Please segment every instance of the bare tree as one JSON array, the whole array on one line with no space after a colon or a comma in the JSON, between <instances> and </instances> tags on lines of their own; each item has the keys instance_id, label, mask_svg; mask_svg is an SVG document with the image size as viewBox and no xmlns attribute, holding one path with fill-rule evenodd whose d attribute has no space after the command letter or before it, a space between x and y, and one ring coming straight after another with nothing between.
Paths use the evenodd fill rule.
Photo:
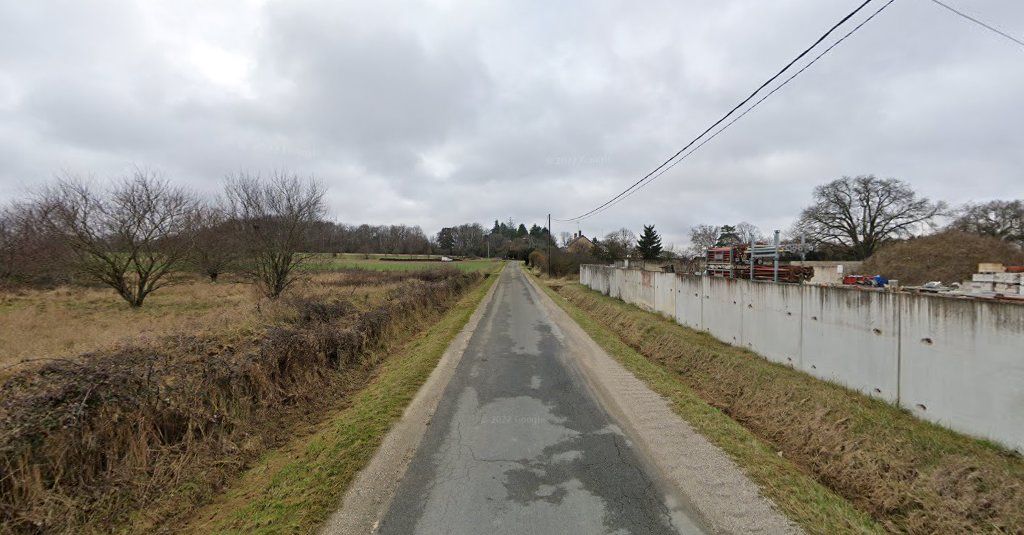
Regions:
<instances>
[{"instance_id":1,"label":"bare tree","mask_svg":"<svg viewBox=\"0 0 1024 535\"><path fill-rule=\"evenodd\" d=\"M490 253L492 257L502 258L506 256L510 247L510 240L505 236L493 232L487 235L487 240L490 245Z\"/></svg>"},{"instance_id":2,"label":"bare tree","mask_svg":"<svg viewBox=\"0 0 1024 535\"><path fill-rule=\"evenodd\" d=\"M193 246L195 214L198 203L194 195L185 189L174 187L156 173L137 168L132 176L120 180L107 190L99 191L82 180L67 175L41 193L39 203L45 224L62 239L73 253L75 268L85 275L114 289L131 307L141 307L147 296L164 285L168 274L179 267Z\"/></svg>"},{"instance_id":3,"label":"bare tree","mask_svg":"<svg viewBox=\"0 0 1024 535\"><path fill-rule=\"evenodd\" d=\"M957 218L949 225L951 229L982 235L990 236L1024 246L1024 201L1020 200L1007 201L995 200L986 203L978 204L968 204L957 211Z\"/></svg>"},{"instance_id":4,"label":"bare tree","mask_svg":"<svg viewBox=\"0 0 1024 535\"><path fill-rule=\"evenodd\" d=\"M19 241L19 235L15 218L11 208L5 207L0 213L0 281L6 281L12 279L16 272L18 259Z\"/></svg>"},{"instance_id":5,"label":"bare tree","mask_svg":"<svg viewBox=\"0 0 1024 535\"><path fill-rule=\"evenodd\" d=\"M863 259L868 257L887 241L898 238L907 237L931 225L935 217L944 213L947 204L920 197L905 183L896 179L879 179L872 175L853 177L847 177L816 187L814 191L814 204L803 211L796 225L796 233L802 232L813 242L841 248L850 252L855 258Z\"/></svg>"},{"instance_id":6,"label":"bare tree","mask_svg":"<svg viewBox=\"0 0 1024 535\"><path fill-rule=\"evenodd\" d=\"M40 283L67 282L71 279L68 268L70 253L60 236L51 231L45 223L43 210L39 203L25 201L13 203L0 210L0 281Z\"/></svg>"},{"instance_id":7,"label":"bare tree","mask_svg":"<svg viewBox=\"0 0 1024 535\"><path fill-rule=\"evenodd\" d=\"M325 187L313 177L305 180L295 175L276 173L267 179L244 173L227 178L225 190L229 217L236 224L244 245L246 267L268 297L276 298L294 281L293 270L309 256L302 253L307 232L325 213Z\"/></svg>"},{"instance_id":8,"label":"bare tree","mask_svg":"<svg viewBox=\"0 0 1024 535\"><path fill-rule=\"evenodd\" d=\"M702 257L706 254L708 249L714 246L718 239L721 229L716 226L702 224L690 228L690 252L695 256Z\"/></svg>"},{"instance_id":9,"label":"bare tree","mask_svg":"<svg viewBox=\"0 0 1024 535\"><path fill-rule=\"evenodd\" d=\"M605 259L613 261L627 258L634 252L637 239L636 235L630 230L626 228L622 228L618 230L607 234L601 242L604 251Z\"/></svg>"},{"instance_id":10,"label":"bare tree","mask_svg":"<svg viewBox=\"0 0 1024 535\"><path fill-rule=\"evenodd\" d=\"M210 278L211 282L216 282L221 274L234 268L241 254L241 240L237 231L238 227L228 220L227 211L224 207L213 204L204 204L197 209L196 234L195 245L192 256L194 267L200 273Z\"/></svg>"},{"instance_id":11,"label":"bare tree","mask_svg":"<svg viewBox=\"0 0 1024 535\"><path fill-rule=\"evenodd\" d=\"M763 235L758 227L748 222L740 222L735 227L735 232L741 243L748 244L752 241L756 242L766 241L766 237Z\"/></svg>"}]
</instances>

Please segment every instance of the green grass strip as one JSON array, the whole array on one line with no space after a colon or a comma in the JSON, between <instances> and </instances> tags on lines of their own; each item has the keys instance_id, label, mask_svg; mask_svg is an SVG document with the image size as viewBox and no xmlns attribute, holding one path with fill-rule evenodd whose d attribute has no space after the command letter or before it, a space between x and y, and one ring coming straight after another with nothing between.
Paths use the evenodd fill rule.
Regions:
<instances>
[{"instance_id":1,"label":"green grass strip","mask_svg":"<svg viewBox=\"0 0 1024 535\"><path fill-rule=\"evenodd\" d=\"M434 325L402 347L382 364L379 374L367 387L354 396L349 407L336 413L322 430L291 445L269 453L221 500L206 509L206 517L214 509L213 518L203 519L204 511L200 511L194 531L202 533L276 534L314 532L337 507L341 497L360 469L368 464L387 433L434 369L448 346L465 325L498 276L492 275L465 296Z\"/></svg>"},{"instance_id":2,"label":"green grass strip","mask_svg":"<svg viewBox=\"0 0 1024 535\"><path fill-rule=\"evenodd\" d=\"M669 370L651 361L631 348L617 336L597 323L584 311L548 287L542 281L538 281L545 292L610 355L653 390L670 401L673 410L697 431L727 453L736 463L760 488L763 494L773 501L783 513L809 533L822 535L880 533L886 533L868 514L858 509L850 502L819 483L790 461L778 455L776 451L718 409L708 404ZM625 313L650 314L637 309ZM615 300L602 295L601 299Z\"/></svg>"}]
</instances>

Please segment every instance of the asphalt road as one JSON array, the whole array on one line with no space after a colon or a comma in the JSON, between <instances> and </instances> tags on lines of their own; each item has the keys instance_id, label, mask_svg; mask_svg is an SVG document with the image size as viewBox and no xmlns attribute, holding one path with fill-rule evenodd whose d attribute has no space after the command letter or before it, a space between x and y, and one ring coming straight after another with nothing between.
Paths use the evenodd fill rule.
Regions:
<instances>
[{"instance_id":1,"label":"asphalt road","mask_svg":"<svg viewBox=\"0 0 1024 535\"><path fill-rule=\"evenodd\" d=\"M383 534L437 534L704 533L701 520L665 486L595 399L572 360L567 340L539 304L536 292L520 270L511 265L501 273L496 290L451 379L411 464L377 530Z\"/></svg>"}]
</instances>

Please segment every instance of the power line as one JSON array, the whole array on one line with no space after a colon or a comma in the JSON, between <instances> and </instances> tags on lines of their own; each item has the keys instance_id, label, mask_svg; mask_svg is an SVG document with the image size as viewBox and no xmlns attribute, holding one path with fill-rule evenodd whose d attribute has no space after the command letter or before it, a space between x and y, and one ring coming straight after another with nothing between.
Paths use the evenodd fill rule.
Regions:
<instances>
[{"instance_id":1,"label":"power line","mask_svg":"<svg viewBox=\"0 0 1024 535\"><path fill-rule=\"evenodd\" d=\"M705 135L723 122L740 108L750 101L762 90L778 78L797 62L809 53L835 31L839 27L859 12L873 0L865 0L862 4L841 19L811 45L803 51L774 75L762 84L748 96L699 135L653 170L607 202L588 212L575 217L558 221L573 221L585 218L624 195L642 182L667 165L673 160L693 145Z\"/></svg>"},{"instance_id":2,"label":"power line","mask_svg":"<svg viewBox=\"0 0 1024 535\"><path fill-rule=\"evenodd\" d=\"M890 0L856 26L849 32L827 48L808 63L732 120L674 162L642 183L638 187L601 209L591 215L596 215L610 208L638 191L687 158L745 116L762 103L784 87L837 46L851 36L892 4L896 0Z\"/></svg>"},{"instance_id":3,"label":"power line","mask_svg":"<svg viewBox=\"0 0 1024 535\"><path fill-rule=\"evenodd\" d=\"M970 21L1003 37L1023 47L1024 47L1024 41L1010 35L982 21L956 9L946 4L939 0L930 0L934 3L965 19Z\"/></svg>"}]
</instances>

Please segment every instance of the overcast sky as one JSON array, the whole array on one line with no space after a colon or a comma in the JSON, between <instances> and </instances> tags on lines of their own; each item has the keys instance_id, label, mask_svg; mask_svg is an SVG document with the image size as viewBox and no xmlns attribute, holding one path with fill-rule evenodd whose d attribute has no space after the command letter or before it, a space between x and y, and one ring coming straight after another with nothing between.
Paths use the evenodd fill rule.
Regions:
<instances>
[{"instance_id":1,"label":"overcast sky","mask_svg":"<svg viewBox=\"0 0 1024 535\"><path fill-rule=\"evenodd\" d=\"M639 178L691 139L853 8L860 0L544 1L435 0L422 2L255 1L177 0L172 2L0 0L0 202L15 198L61 171L114 178L137 164L158 169L175 181L212 194L229 171L283 169L320 178L328 185L331 216L342 222L415 224L432 234L444 225L505 219L542 224L546 213L569 218L591 209ZM927 196L952 202L1024 197L1024 49L949 13L927 0L898 0L891 8L724 134L638 194L581 225L588 236L653 222L674 245L685 246L687 230L695 224L750 222L766 230L789 227L815 186L843 175L872 174L903 179ZM1017 0L945 0L1017 36L1024 36L1024 2ZM555 233L576 227L556 224Z\"/></svg>"}]
</instances>

